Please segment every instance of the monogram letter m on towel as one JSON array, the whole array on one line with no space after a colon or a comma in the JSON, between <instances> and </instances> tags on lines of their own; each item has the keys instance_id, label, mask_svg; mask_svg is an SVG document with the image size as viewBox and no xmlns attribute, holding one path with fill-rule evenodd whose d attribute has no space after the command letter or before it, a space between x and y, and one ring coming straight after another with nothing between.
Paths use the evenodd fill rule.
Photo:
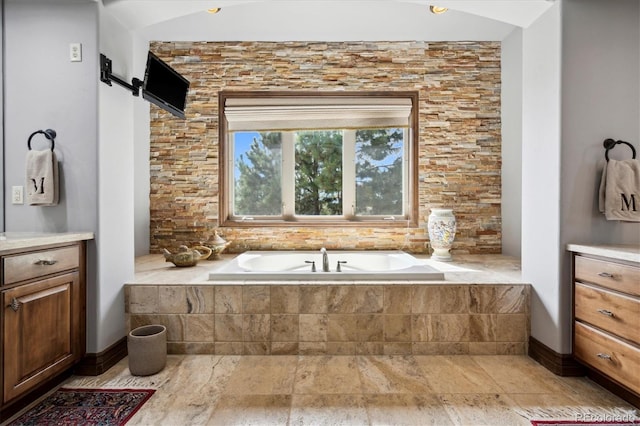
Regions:
<instances>
[{"instance_id":1,"label":"monogram letter m on towel","mask_svg":"<svg viewBox=\"0 0 640 426\"><path fill-rule=\"evenodd\" d=\"M58 185L59 187L58 164L55 153L51 150L42 151L28 150L26 160L26 174L27 202L29 205L42 206L53 206L58 204L59 196Z\"/></svg>"}]
</instances>

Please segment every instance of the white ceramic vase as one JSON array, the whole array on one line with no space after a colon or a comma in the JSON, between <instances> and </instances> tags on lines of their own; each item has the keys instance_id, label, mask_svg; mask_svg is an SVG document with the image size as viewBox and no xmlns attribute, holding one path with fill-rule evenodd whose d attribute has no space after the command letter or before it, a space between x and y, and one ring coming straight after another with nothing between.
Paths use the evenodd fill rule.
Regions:
<instances>
[{"instance_id":1,"label":"white ceramic vase","mask_svg":"<svg viewBox=\"0 0 640 426\"><path fill-rule=\"evenodd\" d=\"M432 259L442 261L450 261L451 257L450 250L455 237L456 229L456 219L453 213L452 209L432 208L428 220L427 227L431 246L433 250Z\"/></svg>"}]
</instances>

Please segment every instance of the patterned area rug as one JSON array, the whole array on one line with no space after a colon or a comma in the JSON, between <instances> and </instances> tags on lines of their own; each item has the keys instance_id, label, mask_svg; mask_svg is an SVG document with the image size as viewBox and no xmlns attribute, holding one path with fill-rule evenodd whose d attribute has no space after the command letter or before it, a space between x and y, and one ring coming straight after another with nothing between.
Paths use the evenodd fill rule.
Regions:
<instances>
[{"instance_id":1,"label":"patterned area rug","mask_svg":"<svg viewBox=\"0 0 640 426\"><path fill-rule=\"evenodd\" d=\"M634 426L640 424L640 419L634 418L634 417L618 419L598 418L598 416L591 416L595 418L588 420L581 420L577 421L563 420L559 420L555 421L551 420L531 420L532 426L584 426L589 425L594 426L598 425L621 426ZM599 416L603 418L608 416Z\"/></svg>"},{"instance_id":2,"label":"patterned area rug","mask_svg":"<svg viewBox=\"0 0 640 426\"><path fill-rule=\"evenodd\" d=\"M125 425L128 421L156 391L152 389L76 389L60 388L42 401L12 422L7 426L64 425L103 426L118 426Z\"/></svg>"}]
</instances>

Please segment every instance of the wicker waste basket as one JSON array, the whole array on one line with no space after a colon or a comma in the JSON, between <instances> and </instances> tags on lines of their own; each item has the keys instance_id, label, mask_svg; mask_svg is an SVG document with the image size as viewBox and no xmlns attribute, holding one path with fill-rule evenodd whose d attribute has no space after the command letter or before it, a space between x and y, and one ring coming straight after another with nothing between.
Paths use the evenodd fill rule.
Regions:
<instances>
[{"instance_id":1,"label":"wicker waste basket","mask_svg":"<svg viewBox=\"0 0 640 426\"><path fill-rule=\"evenodd\" d=\"M166 363L167 352L166 327L162 325L149 325L136 328L129 333L127 342L129 369L132 375L141 376L146 376L155 374L159 372L165 367Z\"/></svg>"}]
</instances>

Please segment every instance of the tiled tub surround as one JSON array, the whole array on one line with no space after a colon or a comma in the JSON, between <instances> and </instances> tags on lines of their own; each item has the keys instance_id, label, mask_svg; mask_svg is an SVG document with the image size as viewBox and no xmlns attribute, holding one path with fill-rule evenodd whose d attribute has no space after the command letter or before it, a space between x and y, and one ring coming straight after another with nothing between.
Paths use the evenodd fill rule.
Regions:
<instances>
[{"instance_id":1,"label":"tiled tub surround","mask_svg":"<svg viewBox=\"0 0 640 426\"><path fill-rule=\"evenodd\" d=\"M219 182L218 92L222 90L297 91L419 91L418 226L382 227L227 227L219 230L231 244L225 252L236 253L251 250L318 249L324 245L329 249L358 250L391 250L401 248L413 253L427 253L427 238L425 226L431 207L452 207L458 220L453 253L489 254L501 253L501 71L500 42L426 42L422 41L302 42L152 42L150 49L191 81L185 120L180 120L152 105L150 131L150 247L153 252L210 241L218 224Z\"/></svg>"},{"instance_id":2,"label":"tiled tub surround","mask_svg":"<svg viewBox=\"0 0 640 426\"><path fill-rule=\"evenodd\" d=\"M207 280L208 272L222 262L203 261L191 268L176 268L157 254L138 258L136 279L125 286L126 317L129 329L148 324L164 324L168 331L168 351L175 354L243 354L302 355L405 354L423 355L444 354L526 354L529 333L530 286L520 280L519 262L515 259L496 255L474 255L456 256L454 264L470 271L445 272L445 281L415 282L331 282L322 284L298 282L248 282L231 285Z\"/></svg>"}]
</instances>

